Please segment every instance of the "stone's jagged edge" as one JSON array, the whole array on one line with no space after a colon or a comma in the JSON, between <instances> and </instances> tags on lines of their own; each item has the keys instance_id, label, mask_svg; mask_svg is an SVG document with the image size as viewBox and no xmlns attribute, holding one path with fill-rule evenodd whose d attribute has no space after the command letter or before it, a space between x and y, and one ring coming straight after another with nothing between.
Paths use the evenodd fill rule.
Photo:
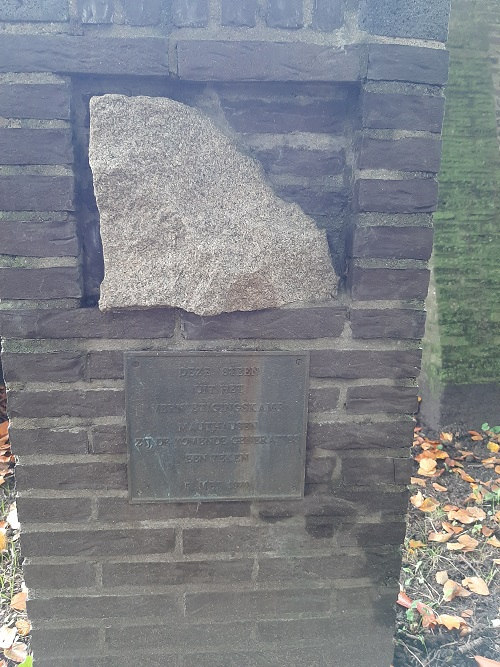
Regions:
<instances>
[{"instance_id":1,"label":"stone's jagged edge","mask_svg":"<svg viewBox=\"0 0 500 667\"><path fill-rule=\"evenodd\" d=\"M337 280L331 264L326 236L297 205L280 199L266 181L260 163L242 153L201 111L167 98L135 97L106 95L92 98L90 105L91 126L89 155L98 207L100 212L105 268L99 305L101 310L170 306L202 315L280 307L291 303L323 301L335 295Z\"/></svg>"}]
</instances>

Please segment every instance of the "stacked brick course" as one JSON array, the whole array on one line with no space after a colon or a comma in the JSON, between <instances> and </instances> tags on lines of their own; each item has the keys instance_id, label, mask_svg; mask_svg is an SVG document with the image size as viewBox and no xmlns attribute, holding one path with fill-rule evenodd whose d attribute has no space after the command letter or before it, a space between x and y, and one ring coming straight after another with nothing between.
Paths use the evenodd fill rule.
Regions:
<instances>
[{"instance_id":1,"label":"stacked brick course","mask_svg":"<svg viewBox=\"0 0 500 667\"><path fill-rule=\"evenodd\" d=\"M33 642L37 667L148 665L157 660L174 667L245 667L385 665L390 663L393 607L403 537L409 448L424 320L423 304L428 282L427 262L432 246L431 213L436 205L446 54L439 43L408 42L401 37L444 39L446 2L437 35L424 35L419 20L380 31L369 3L342 2L208 2L204 0L52 2L7 3L0 14L5 30L0 43L0 135L2 162L0 169L0 221L4 249L0 267L2 360L8 388L13 447L21 462L17 469L25 576L32 595L28 610L35 627ZM95 306L103 267L87 154L89 96L109 92L170 96L212 113L261 162L278 194L301 205L327 232L336 269L348 278L340 297L331 303L206 318L166 309L101 314ZM297 501L130 505L127 501L123 354L125 350L181 350L212 349L310 350L311 382L305 499Z\"/></svg>"}]
</instances>

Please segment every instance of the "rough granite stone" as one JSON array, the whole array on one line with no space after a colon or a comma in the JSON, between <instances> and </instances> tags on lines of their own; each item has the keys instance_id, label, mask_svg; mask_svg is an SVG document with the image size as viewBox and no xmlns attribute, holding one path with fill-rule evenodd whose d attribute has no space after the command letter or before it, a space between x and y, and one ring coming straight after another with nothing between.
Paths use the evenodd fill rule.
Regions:
<instances>
[{"instance_id":1,"label":"rough granite stone","mask_svg":"<svg viewBox=\"0 0 500 667\"><path fill-rule=\"evenodd\" d=\"M179 307L201 315L279 307L292 302L323 300L335 293L337 280L332 267L325 235L298 206L279 199L265 180L261 167L255 160L240 153L231 140L198 110L169 99L107 95L91 99L90 161L100 216L105 262L105 277L101 287L100 310L161 306Z\"/></svg>"}]
</instances>

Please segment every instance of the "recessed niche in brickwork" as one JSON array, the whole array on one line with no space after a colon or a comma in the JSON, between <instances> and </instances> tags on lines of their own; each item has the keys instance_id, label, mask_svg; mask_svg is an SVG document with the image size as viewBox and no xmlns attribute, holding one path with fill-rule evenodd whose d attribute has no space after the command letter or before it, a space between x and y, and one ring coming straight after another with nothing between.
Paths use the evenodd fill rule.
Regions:
<instances>
[{"instance_id":1,"label":"recessed niche in brickwork","mask_svg":"<svg viewBox=\"0 0 500 667\"><path fill-rule=\"evenodd\" d=\"M113 93L170 98L192 106L201 105L203 111L228 135L235 138L241 149L259 160L276 194L286 201L298 204L306 214L312 217L318 227L326 231L334 268L338 276L345 273L344 249L350 202L351 165L346 157L346 147L350 144L348 114L357 102L358 88L352 85L275 83L217 84L211 97L203 98L203 84L148 79L96 78L79 77L74 79L72 101L73 106L75 155L77 170L77 211L83 255L84 283L84 303L92 306L97 304L104 275L104 266L100 234L99 215L95 200L92 176L88 159L89 131L89 101L92 96Z\"/></svg>"}]
</instances>

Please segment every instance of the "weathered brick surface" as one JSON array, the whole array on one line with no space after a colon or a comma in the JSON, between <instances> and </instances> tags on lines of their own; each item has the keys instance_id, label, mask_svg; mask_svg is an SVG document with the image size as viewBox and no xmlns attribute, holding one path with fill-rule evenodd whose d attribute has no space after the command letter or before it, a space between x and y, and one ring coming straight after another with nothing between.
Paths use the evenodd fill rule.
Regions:
<instances>
[{"instance_id":1,"label":"weathered brick surface","mask_svg":"<svg viewBox=\"0 0 500 667\"><path fill-rule=\"evenodd\" d=\"M0 163L13 165L62 164L70 164L73 160L70 131L62 129L52 130L19 129L0 129L0 144L2 148L0 155Z\"/></svg>"},{"instance_id":2,"label":"weathered brick surface","mask_svg":"<svg viewBox=\"0 0 500 667\"><path fill-rule=\"evenodd\" d=\"M351 311L350 320L353 338L358 339L420 339L424 336L425 324L425 311L421 310L401 309L360 309Z\"/></svg>"},{"instance_id":3,"label":"weathered brick surface","mask_svg":"<svg viewBox=\"0 0 500 667\"><path fill-rule=\"evenodd\" d=\"M0 7L0 21L39 21L46 22L51 21L60 22L68 20L68 0L37 0L24 0L20 2L17 0L2 0Z\"/></svg>"},{"instance_id":4,"label":"weathered brick surface","mask_svg":"<svg viewBox=\"0 0 500 667\"><path fill-rule=\"evenodd\" d=\"M34 382L38 381L53 382L75 382L84 378L84 359L81 354L61 352L55 353L13 353L3 352L2 357L2 364L4 376L8 382Z\"/></svg>"},{"instance_id":5,"label":"weathered brick surface","mask_svg":"<svg viewBox=\"0 0 500 667\"><path fill-rule=\"evenodd\" d=\"M78 15L83 24L94 24L111 23L113 18L114 0L78 0Z\"/></svg>"},{"instance_id":6,"label":"weathered brick surface","mask_svg":"<svg viewBox=\"0 0 500 667\"><path fill-rule=\"evenodd\" d=\"M261 81L337 81L355 82L360 78L360 55L355 47L341 50L323 46L298 42L219 41L181 41L177 45L178 71L179 78L197 81L242 81L246 80Z\"/></svg>"},{"instance_id":7,"label":"weathered brick surface","mask_svg":"<svg viewBox=\"0 0 500 667\"><path fill-rule=\"evenodd\" d=\"M34 590L39 589L51 589L55 590L69 588L75 588L94 587L96 584L96 567L92 564L42 564L28 563L23 565L23 571L26 583L28 587Z\"/></svg>"},{"instance_id":8,"label":"weathered brick surface","mask_svg":"<svg viewBox=\"0 0 500 667\"><path fill-rule=\"evenodd\" d=\"M406 138L394 140L378 139L366 137L361 142L359 158L359 165L361 169L391 169L405 171L420 171L436 173L439 171L442 144L440 140L417 138Z\"/></svg>"},{"instance_id":9,"label":"weathered brick surface","mask_svg":"<svg viewBox=\"0 0 500 667\"><path fill-rule=\"evenodd\" d=\"M371 387L358 386L347 388L347 399L346 406L347 412L358 414L366 414L378 412L403 413L414 413L417 408L417 387L387 387L383 386Z\"/></svg>"},{"instance_id":10,"label":"weathered brick surface","mask_svg":"<svg viewBox=\"0 0 500 667\"><path fill-rule=\"evenodd\" d=\"M52 299L77 298L81 297L80 276L79 269L75 267L56 267L47 269L0 268L0 298L7 299Z\"/></svg>"},{"instance_id":11,"label":"weathered brick surface","mask_svg":"<svg viewBox=\"0 0 500 667\"><path fill-rule=\"evenodd\" d=\"M131 619L149 617L161 617L164 622L177 619L179 615L175 596L162 594L154 595L150 594L146 596L136 595L114 595L62 597L51 597L46 599L38 598L31 600L30 611L37 618L41 620L46 619L50 620L55 619L67 620L72 619L106 619L115 617Z\"/></svg>"},{"instance_id":12,"label":"weathered brick surface","mask_svg":"<svg viewBox=\"0 0 500 667\"><path fill-rule=\"evenodd\" d=\"M382 545L393 545L398 546L402 544L405 536L406 526L404 520L399 522L371 523L356 523L349 526L343 525L335 534L335 539L338 546L343 547L360 547Z\"/></svg>"},{"instance_id":13,"label":"weathered brick surface","mask_svg":"<svg viewBox=\"0 0 500 667\"><path fill-rule=\"evenodd\" d=\"M368 52L368 68L367 75L370 80L401 81L439 85L443 85L447 82L448 72L449 52L443 49L436 49L390 44L370 44Z\"/></svg>"},{"instance_id":14,"label":"weathered brick surface","mask_svg":"<svg viewBox=\"0 0 500 667\"><path fill-rule=\"evenodd\" d=\"M444 97L364 92L362 98L363 126L367 128L380 129L402 129L427 131L440 133L444 114Z\"/></svg>"},{"instance_id":15,"label":"weathered brick surface","mask_svg":"<svg viewBox=\"0 0 500 667\"><path fill-rule=\"evenodd\" d=\"M430 212L436 210L438 199L438 183L433 179L416 179L394 180L370 179L358 179L356 188L357 210L364 212L411 213Z\"/></svg>"},{"instance_id":16,"label":"weathered brick surface","mask_svg":"<svg viewBox=\"0 0 500 667\"><path fill-rule=\"evenodd\" d=\"M23 553L24 557L79 556L95 558L110 558L114 556L148 554L164 554L173 551L175 543L174 529L170 528L157 529L151 528L143 528L107 530L96 530L94 526L91 530L67 530L62 533L49 531L25 533L23 540Z\"/></svg>"},{"instance_id":17,"label":"weathered brick surface","mask_svg":"<svg viewBox=\"0 0 500 667\"><path fill-rule=\"evenodd\" d=\"M343 22L343 8L341 0L315 0L313 18L313 28L323 31L331 31L341 27Z\"/></svg>"},{"instance_id":18,"label":"weathered brick surface","mask_svg":"<svg viewBox=\"0 0 500 667\"><path fill-rule=\"evenodd\" d=\"M286 174L311 177L316 176L338 175L342 173L345 166L345 150L311 150L300 148L293 148L285 146L281 146L276 148L256 151L256 156L262 163L265 169L273 174Z\"/></svg>"},{"instance_id":19,"label":"weathered brick surface","mask_svg":"<svg viewBox=\"0 0 500 667\"><path fill-rule=\"evenodd\" d=\"M53 72L65 73L141 75L168 75L168 54L167 41L162 38L136 37L132 38L102 38L90 36L42 35L21 35L4 35L0 44L0 72Z\"/></svg>"},{"instance_id":20,"label":"weathered brick surface","mask_svg":"<svg viewBox=\"0 0 500 667\"><path fill-rule=\"evenodd\" d=\"M122 350L113 350L112 351L92 352L88 354L87 371L87 376L89 380L102 379L122 379L124 376L124 355Z\"/></svg>"},{"instance_id":21,"label":"weathered brick surface","mask_svg":"<svg viewBox=\"0 0 500 667\"><path fill-rule=\"evenodd\" d=\"M19 456L28 455L49 455L58 454L62 455L85 454L88 452L88 440L86 430L77 428L71 430L42 428L38 429L19 429L12 425L9 431L11 441L15 454Z\"/></svg>"},{"instance_id":22,"label":"weathered brick surface","mask_svg":"<svg viewBox=\"0 0 500 667\"><path fill-rule=\"evenodd\" d=\"M104 425L102 426L93 426L91 430L91 453L96 454L126 454L126 431L124 426L116 425Z\"/></svg>"},{"instance_id":23,"label":"weathered brick surface","mask_svg":"<svg viewBox=\"0 0 500 667\"><path fill-rule=\"evenodd\" d=\"M94 418L98 416L119 416L124 414L124 391L108 390L94 390L44 391L9 391L9 414L14 417L21 416L25 418L36 417L58 417L65 416Z\"/></svg>"},{"instance_id":24,"label":"weathered brick surface","mask_svg":"<svg viewBox=\"0 0 500 667\"><path fill-rule=\"evenodd\" d=\"M355 231L351 251L353 257L393 259L418 259L425 260L429 259L432 249L433 231L431 227L410 227L378 226L376 227L358 227Z\"/></svg>"},{"instance_id":25,"label":"weathered brick surface","mask_svg":"<svg viewBox=\"0 0 500 667\"><path fill-rule=\"evenodd\" d=\"M394 460L395 470L395 480L397 484L405 485L409 484L409 480L413 470L413 460L408 458L403 458Z\"/></svg>"},{"instance_id":26,"label":"weathered brick surface","mask_svg":"<svg viewBox=\"0 0 500 667\"><path fill-rule=\"evenodd\" d=\"M326 612L330 610L330 590L287 590L283 591L233 592L186 594L186 615L188 619L205 619L222 620L245 619L260 619L275 615L278 608L280 615L315 613Z\"/></svg>"},{"instance_id":27,"label":"weathered brick surface","mask_svg":"<svg viewBox=\"0 0 500 667\"><path fill-rule=\"evenodd\" d=\"M29 523L86 523L90 522L91 504L90 499L86 498L62 498L58 499L48 498L29 498L21 496L18 500L18 508L22 523Z\"/></svg>"},{"instance_id":28,"label":"weathered brick surface","mask_svg":"<svg viewBox=\"0 0 500 667\"><path fill-rule=\"evenodd\" d=\"M18 211L74 211L74 180L72 176L13 175L11 176L1 176L0 181L0 196L3 210Z\"/></svg>"},{"instance_id":29,"label":"weathered brick surface","mask_svg":"<svg viewBox=\"0 0 500 667\"><path fill-rule=\"evenodd\" d=\"M312 350L311 355L311 377L317 377L346 379L369 378L390 378L417 377L419 373L421 356L421 350L370 351L358 350L347 351L335 350Z\"/></svg>"},{"instance_id":30,"label":"weathered brick surface","mask_svg":"<svg viewBox=\"0 0 500 667\"><path fill-rule=\"evenodd\" d=\"M99 498L98 503L98 519L104 522L108 522L155 521L160 521L175 518L188 518L211 519L233 517L245 517L250 515L250 503L244 502L182 503L131 505L126 498Z\"/></svg>"},{"instance_id":31,"label":"weathered brick surface","mask_svg":"<svg viewBox=\"0 0 500 667\"><path fill-rule=\"evenodd\" d=\"M396 484L394 459L387 457L379 457L371 456L369 453L365 456L353 458L345 457L342 458L342 477L343 481L347 486L358 485L387 484Z\"/></svg>"},{"instance_id":32,"label":"weathered brick surface","mask_svg":"<svg viewBox=\"0 0 500 667\"><path fill-rule=\"evenodd\" d=\"M54 257L77 256L79 252L79 245L76 233L76 226L74 222L63 221L45 222L23 222L1 220L0 225L0 232L2 236L2 254L35 257Z\"/></svg>"},{"instance_id":33,"label":"weathered brick surface","mask_svg":"<svg viewBox=\"0 0 500 667\"><path fill-rule=\"evenodd\" d=\"M350 275L350 282L353 297L360 300L380 299L426 299L429 281L429 271L425 269L369 269L357 267L352 267Z\"/></svg>"},{"instance_id":34,"label":"weathered brick surface","mask_svg":"<svg viewBox=\"0 0 500 667\"><path fill-rule=\"evenodd\" d=\"M267 25L274 28L283 28L292 29L301 28L303 24L303 5L302 0L288 0L288 3L281 0L268 0L268 9L266 19Z\"/></svg>"},{"instance_id":35,"label":"weathered brick surface","mask_svg":"<svg viewBox=\"0 0 500 667\"><path fill-rule=\"evenodd\" d=\"M54 464L20 465L16 470L16 476L21 488L38 489L47 489L60 491L71 490L84 490L91 489L98 490L123 489L127 488L127 473L125 464L104 462L90 463Z\"/></svg>"},{"instance_id":36,"label":"weathered brick surface","mask_svg":"<svg viewBox=\"0 0 500 667\"><path fill-rule=\"evenodd\" d=\"M172 7L172 17L174 25L178 27L203 27L207 25L209 17L209 5L208 0L173 0Z\"/></svg>"},{"instance_id":37,"label":"weathered brick surface","mask_svg":"<svg viewBox=\"0 0 500 667\"><path fill-rule=\"evenodd\" d=\"M83 627L74 629L45 629L41 632L36 633L33 641L32 648L36 656L40 656L43 660L44 655L62 656L68 665L68 660L88 655L89 647L96 646L99 640L99 630L96 628L88 628Z\"/></svg>"},{"instance_id":38,"label":"weathered brick surface","mask_svg":"<svg viewBox=\"0 0 500 667\"><path fill-rule=\"evenodd\" d=\"M336 408L339 400L340 389L335 387L325 387L321 388L312 388L309 392L309 412L319 412L333 410Z\"/></svg>"},{"instance_id":39,"label":"weathered brick surface","mask_svg":"<svg viewBox=\"0 0 500 667\"><path fill-rule=\"evenodd\" d=\"M332 457L324 457L316 458L309 456L306 461L306 467L305 478L307 484L328 484L331 482L336 466L336 459Z\"/></svg>"},{"instance_id":40,"label":"weathered brick surface","mask_svg":"<svg viewBox=\"0 0 500 667\"><path fill-rule=\"evenodd\" d=\"M301 642L319 643L327 641L334 630L335 621L331 618L312 618L308 619L279 621L264 621L257 623L257 636L260 641L270 643L274 643L282 641L292 642L303 641Z\"/></svg>"},{"instance_id":41,"label":"weathered brick surface","mask_svg":"<svg viewBox=\"0 0 500 667\"><path fill-rule=\"evenodd\" d=\"M59 119L67 120L70 116L70 105L69 86L64 84L0 84L0 116L14 118Z\"/></svg>"},{"instance_id":42,"label":"weathered brick surface","mask_svg":"<svg viewBox=\"0 0 500 667\"><path fill-rule=\"evenodd\" d=\"M254 27L256 23L256 15L258 8L257 0L241 0L236 3L232 0L222 0L221 13L222 11L221 19L222 25L234 27Z\"/></svg>"},{"instance_id":43,"label":"weathered brick surface","mask_svg":"<svg viewBox=\"0 0 500 667\"><path fill-rule=\"evenodd\" d=\"M349 196L346 189L317 191L310 187L295 184L275 188L278 195L286 201L294 202L298 204L307 215L318 216L338 215L346 210L349 202Z\"/></svg>"},{"instance_id":44,"label":"weathered brick surface","mask_svg":"<svg viewBox=\"0 0 500 667\"><path fill-rule=\"evenodd\" d=\"M154 588L161 586L185 584L192 586L207 584L250 583L251 579L253 563L253 559L239 559L228 561L199 561L168 563L126 563L104 564L103 569L103 583L105 587L134 585L143 587Z\"/></svg>"},{"instance_id":45,"label":"weathered brick surface","mask_svg":"<svg viewBox=\"0 0 500 667\"><path fill-rule=\"evenodd\" d=\"M89 338L138 339L143 338L146 332L149 338L168 338L173 335L174 325L174 311L170 309L153 309L145 311L103 313L96 308L80 308L82 309L65 310L61 309L0 311L0 329L5 337L14 338Z\"/></svg>"},{"instance_id":46,"label":"weathered brick surface","mask_svg":"<svg viewBox=\"0 0 500 667\"><path fill-rule=\"evenodd\" d=\"M188 339L225 339L229 338L242 339L248 338L271 339L309 339L339 336L342 332L346 318L346 310L339 307L327 307L323 308L291 309L274 309L261 311L228 313L222 314L215 317L201 317L184 311L181 315L181 324L184 336Z\"/></svg>"},{"instance_id":47,"label":"weathered brick surface","mask_svg":"<svg viewBox=\"0 0 500 667\"><path fill-rule=\"evenodd\" d=\"M362 0L360 7L361 11L360 18L360 27L373 34L397 37L410 37L442 41L446 41L448 24L449 8L450 3L445 0L435 0L431 5L425 0L414 0L409 3L398 0L383 0L376 2L370 0Z\"/></svg>"},{"instance_id":48,"label":"weathered brick surface","mask_svg":"<svg viewBox=\"0 0 500 667\"><path fill-rule=\"evenodd\" d=\"M385 422L367 423L338 422L314 423L308 425L308 448L318 447L324 449L342 450L353 449L380 448L408 448L411 443L411 437L413 426L412 421L398 421L393 420Z\"/></svg>"},{"instance_id":49,"label":"weathered brick surface","mask_svg":"<svg viewBox=\"0 0 500 667\"><path fill-rule=\"evenodd\" d=\"M162 0L122 0L122 4L124 9L126 22L131 25L136 26L144 26L155 25L160 22L162 15Z\"/></svg>"}]
</instances>

